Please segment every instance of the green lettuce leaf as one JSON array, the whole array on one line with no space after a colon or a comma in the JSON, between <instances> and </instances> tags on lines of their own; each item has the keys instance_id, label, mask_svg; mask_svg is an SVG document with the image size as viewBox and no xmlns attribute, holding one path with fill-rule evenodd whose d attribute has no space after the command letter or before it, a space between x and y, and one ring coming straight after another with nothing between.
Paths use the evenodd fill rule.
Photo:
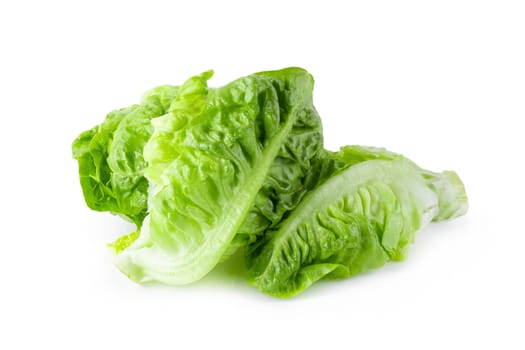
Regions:
<instances>
[{"instance_id":1,"label":"green lettuce leaf","mask_svg":"<svg viewBox=\"0 0 525 350\"><path fill-rule=\"evenodd\" d=\"M222 259L231 255L240 247L254 240L268 228L276 225L284 215L295 207L306 193L305 182L311 161L322 147L322 125L312 102L313 79L306 71L298 68L289 68L280 71L264 72L241 78L221 88L208 88L207 81L213 74L209 71L186 81L171 105L169 113L152 121L154 132L144 148L144 158L148 164L144 172L150 184L148 201L149 211L137 240L116 256L116 264L122 272L139 283L154 280L169 284L186 284L200 279Z\"/></svg>"},{"instance_id":2,"label":"green lettuce leaf","mask_svg":"<svg viewBox=\"0 0 525 350\"><path fill-rule=\"evenodd\" d=\"M146 164L143 158L143 147L152 134L151 120L166 113L176 95L178 88L167 85L158 87L147 92L143 97L140 104L110 112L102 124L82 133L72 144L73 156L78 162L80 181L85 200L89 208L99 211L107 211L121 216L140 226L147 212L147 200L148 182L143 174Z\"/></svg>"},{"instance_id":3,"label":"green lettuce leaf","mask_svg":"<svg viewBox=\"0 0 525 350\"><path fill-rule=\"evenodd\" d=\"M405 258L408 245L414 241L415 233L430 222L454 218L464 214L467 209L467 200L463 184L454 172L433 173L422 169L408 159L383 149L369 147L349 146L338 152L324 152L312 168L312 172L319 180L309 180L316 186L303 199L294 211L276 227L251 247L247 258L249 283L263 292L276 297L289 297L300 293L321 278L340 278L349 277L370 269L378 268L390 260L401 260Z\"/></svg>"}]
</instances>

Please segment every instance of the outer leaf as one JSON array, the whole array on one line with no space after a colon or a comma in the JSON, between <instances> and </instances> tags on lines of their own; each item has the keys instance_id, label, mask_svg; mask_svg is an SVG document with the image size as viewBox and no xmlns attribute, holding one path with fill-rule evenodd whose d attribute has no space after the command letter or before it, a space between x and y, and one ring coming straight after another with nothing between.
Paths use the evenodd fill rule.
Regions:
<instances>
[{"instance_id":1,"label":"outer leaf","mask_svg":"<svg viewBox=\"0 0 525 350\"><path fill-rule=\"evenodd\" d=\"M99 211L108 211L122 216L134 222L140 227L147 210L147 194L148 184L143 175L145 164L142 154L144 145L152 133L151 119L160 116L166 112L175 96L178 88L171 86L162 86L145 93L140 105L136 105L109 113L102 124L81 134L72 144L73 156L78 160L81 185L86 203L91 209Z\"/></svg>"},{"instance_id":2,"label":"outer leaf","mask_svg":"<svg viewBox=\"0 0 525 350\"><path fill-rule=\"evenodd\" d=\"M304 198L294 212L262 240L253 246L248 257L249 283L267 294L279 297L290 297L303 291L316 281L324 277L340 278L349 277L364 271L382 266L389 260L402 260L405 256L407 247L414 239L415 233L431 221L454 217L464 214L466 210L466 196L462 183L454 173L434 174L421 169L407 159L384 150L352 146L330 155L317 169L333 168L335 172L331 177L324 176L319 185Z\"/></svg>"},{"instance_id":3,"label":"outer leaf","mask_svg":"<svg viewBox=\"0 0 525 350\"><path fill-rule=\"evenodd\" d=\"M296 67L279 71L262 73L239 79L219 89L208 89L206 82L211 76L211 71L190 79L182 86L169 114L153 120L154 133L143 151L148 164L146 175L150 182L149 213L138 240L116 257L117 266L131 278L139 282L155 280L170 284L184 284L200 279L218 263L222 256L231 254L238 247L250 241L263 230L279 221L285 212L295 206L305 192L303 183L310 159L314 157L322 145L320 121L312 103L313 78L305 71Z\"/></svg>"}]
</instances>

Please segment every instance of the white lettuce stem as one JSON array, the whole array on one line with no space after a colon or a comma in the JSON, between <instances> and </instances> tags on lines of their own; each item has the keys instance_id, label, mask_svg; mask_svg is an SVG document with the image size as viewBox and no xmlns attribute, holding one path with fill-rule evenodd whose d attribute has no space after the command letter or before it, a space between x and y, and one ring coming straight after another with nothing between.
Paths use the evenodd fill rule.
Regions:
<instances>
[{"instance_id":1,"label":"white lettuce stem","mask_svg":"<svg viewBox=\"0 0 525 350\"><path fill-rule=\"evenodd\" d=\"M438 221L454 219L465 214L468 209L468 200L465 188L463 183L457 174L453 171L445 171L441 173L435 173L428 171L424 171L423 177L424 176L429 187L438 195L439 211L434 217L432 221Z\"/></svg>"}]
</instances>

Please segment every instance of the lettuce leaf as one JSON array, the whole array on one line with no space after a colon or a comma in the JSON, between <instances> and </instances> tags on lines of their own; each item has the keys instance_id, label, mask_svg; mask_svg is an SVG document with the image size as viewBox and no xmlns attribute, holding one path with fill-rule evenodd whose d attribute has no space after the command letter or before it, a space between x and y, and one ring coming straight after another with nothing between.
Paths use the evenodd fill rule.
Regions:
<instances>
[{"instance_id":1,"label":"lettuce leaf","mask_svg":"<svg viewBox=\"0 0 525 350\"><path fill-rule=\"evenodd\" d=\"M345 278L383 265L390 260L402 261L405 257L408 245L414 241L415 233L432 221L450 219L464 214L467 209L467 200L463 184L454 172L434 173L420 168L408 159L386 150L372 147L348 146L337 152L324 152L312 171L318 178L316 187L308 193L294 211L276 227L250 248L247 259L249 272L248 282L263 292L276 297L289 297L300 293L321 278Z\"/></svg>"},{"instance_id":2,"label":"lettuce leaf","mask_svg":"<svg viewBox=\"0 0 525 350\"><path fill-rule=\"evenodd\" d=\"M154 131L144 148L144 159L148 162L144 173L149 182L148 213L137 239L116 256L116 264L121 271L137 282L158 281L169 284L186 284L200 279L220 261L234 253L238 248L253 241L268 228L276 225L284 215L295 207L306 193L305 182L312 161L322 148L322 125L312 102L313 79L304 69L289 68L279 71L263 72L239 79L221 88L208 88L207 81L212 75L212 70L191 78L182 85L167 114L151 121Z\"/></svg>"},{"instance_id":3,"label":"lettuce leaf","mask_svg":"<svg viewBox=\"0 0 525 350\"><path fill-rule=\"evenodd\" d=\"M178 87L166 85L148 91L143 97L140 104L110 112L103 123L81 134L73 143L72 147L73 157L77 159L81 186L86 203L90 209L101 211L107 211L121 216L133 222L140 227L147 211L147 198L148 182L143 175L146 164L143 158L143 149L152 132L151 119L165 114L177 93Z\"/></svg>"}]
</instances>

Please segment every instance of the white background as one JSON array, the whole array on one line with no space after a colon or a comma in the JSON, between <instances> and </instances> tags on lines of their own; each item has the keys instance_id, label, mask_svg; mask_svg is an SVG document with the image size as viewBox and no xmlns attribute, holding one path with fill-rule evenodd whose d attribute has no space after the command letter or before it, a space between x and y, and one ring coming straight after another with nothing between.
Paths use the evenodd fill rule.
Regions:
<instances>
[{"instance_id":1,"label":"white background","mask_svg":"<svg viewBox=\"0 0 525 350\"><path fill-rule=\"evenodd\" d=\"M3 1L0 5L0 92L1 226L0 349L175 349L203 348L444 349L475 348L524 349L523 330L525 324L524 277L525 214L523 118L525 114L525 13L522 1L283 1L256 2L196 1L145 2ZM288 66L304 66L316 78L314 101L324 121L326 146L331 149L347 144L381 145L405 155L431 170L454 169L463 178L470 200L470 213L455 221L433 225L419 234L407 260L346 281L320 283L293 300L277 300L261 294L238 279L217 270L202 281L187 287L137 286L113 267L111 253L104 245L132 228L109 214L89 211L83 202L70 144L80 132L101 122L108 111L136 103L144 91L159 84L179 84L192 75L211 68L216 72L209 85L219 86L245 74Z\"/></svg>"}]
</instances>

